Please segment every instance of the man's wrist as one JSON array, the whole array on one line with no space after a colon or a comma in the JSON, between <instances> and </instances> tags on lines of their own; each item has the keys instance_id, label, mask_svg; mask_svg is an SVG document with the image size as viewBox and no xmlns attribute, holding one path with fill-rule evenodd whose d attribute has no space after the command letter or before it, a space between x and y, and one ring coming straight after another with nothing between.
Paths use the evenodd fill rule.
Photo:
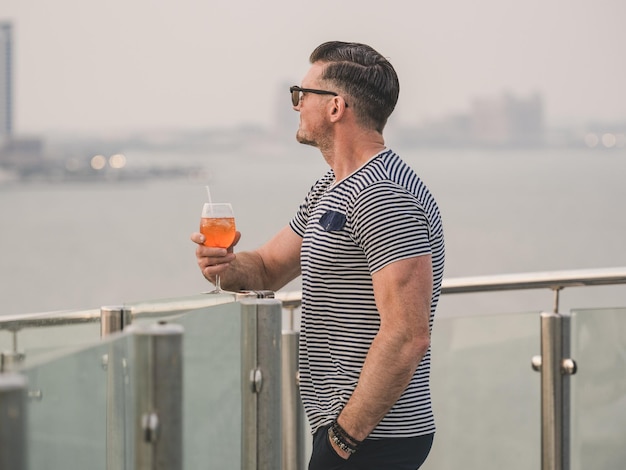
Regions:
<instances>
[{"instance_id":1,"label":"man's wrist","mask_svg":"<svg viewBox=\"0 0 626 470\"><path fill-rule=\"evenodd\" d=\"M356 417L352 413L349 417L344 408L336 418L335 421L338 427L344 435L356 444L359 445L366 439L369 434L359 423L355 422Z\"/></svg>"},{"instance_id":2,"label":"man's wrist","mask_svg":"<svg viewBox=\"0 0 626 470\"><path fill-rule=\"evenodd\" d=\"M336 436L333 432L330 426L327 431L329 443L337 455L342 458L347 460L354 452L347 450L340 442Z\"/></svg>"},{"instance_id":3,"label":"man's wrist","mask_svg":"<svg viewBox=\"0 0 626 470\"><path fill-rule=\"evenodd\" d=\"M360 441L348 434L342 426L338 422L336 418L328 428L328 433L329 439L335 448L340 450L345 458L348 457L356 452L362 443L362 441Z\"/></svg>"}]
</instances>

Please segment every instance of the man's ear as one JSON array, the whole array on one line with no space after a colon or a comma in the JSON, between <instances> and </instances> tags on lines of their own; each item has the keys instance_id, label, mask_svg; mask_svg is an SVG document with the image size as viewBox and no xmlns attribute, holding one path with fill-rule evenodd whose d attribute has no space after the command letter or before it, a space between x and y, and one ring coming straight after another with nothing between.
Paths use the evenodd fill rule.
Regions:
<instances>
[{"instance_id":1,"label":"man's ear","mask_svg":"<svg viewBox=\"0 0 626 470\"><path fill-rule=\"evenodd\" d=\"M345 104L340 97L334 97L332 100L331 118L334 120L338 120L342 117L345 110Z\"/></svg>"}]
</instances>

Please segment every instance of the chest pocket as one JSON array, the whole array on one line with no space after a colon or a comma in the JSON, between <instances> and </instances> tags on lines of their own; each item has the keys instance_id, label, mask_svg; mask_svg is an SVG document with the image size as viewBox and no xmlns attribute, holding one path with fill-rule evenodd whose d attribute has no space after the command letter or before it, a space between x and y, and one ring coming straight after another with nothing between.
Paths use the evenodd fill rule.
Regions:
<instances>
[{"instance_id":1,"label":"chest pocket","mask_svg":"<svg viewBox=\"0 0 626 470\"><path fill-rule=\"evenodd\" d=\"M319 225L324 229L322 230L329 232L342 230L346 222L346 218L345 214L335 211L329 210L322 215L318 221Z\"/></svg>"}]
</instances>

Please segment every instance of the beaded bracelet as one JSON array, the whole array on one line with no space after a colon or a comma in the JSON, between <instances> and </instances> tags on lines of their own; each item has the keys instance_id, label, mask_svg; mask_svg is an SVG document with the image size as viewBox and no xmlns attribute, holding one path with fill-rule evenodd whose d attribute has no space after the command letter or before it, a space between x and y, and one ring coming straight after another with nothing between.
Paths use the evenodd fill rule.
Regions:
<instances>
[{"instance_id":1,"label":"beaded bracelet","mask_svg":"<svg viewBox=\"0 0 626 470\"><path fill-rule=\"evenodd\" d=\"M333 423L333 428L335 432L339 434L346 439L350 441L357 447L361 445L363 441L360 441L353 437L344 430L338 422L336 418Z\"/></svg>"},{"instance_id":2,"label":"beaded bracelet","mask_svg":"<svg viewBox=\"0 0 626 470\"><path fill-rule=\"evenodd\" d=\"M346 442L339 437L334 431L332 427L328 428L328 433L330 440L336 444L339 448L345 452L349 453L351 455L355 453L357 449Z\"/></svg>"},{"instance_id":3,"label":"beaded bracelet","mask_svg":"<svg viewBox=\"0 0 626 470\"><path fill-rule=\"evenodd\" d=\"M353 454L357 451L362 442L354 438L347 433L339 424L335 418L329 429L329 436L334 443L341 449L346 452Z\"/></svg>"}]
</instances>

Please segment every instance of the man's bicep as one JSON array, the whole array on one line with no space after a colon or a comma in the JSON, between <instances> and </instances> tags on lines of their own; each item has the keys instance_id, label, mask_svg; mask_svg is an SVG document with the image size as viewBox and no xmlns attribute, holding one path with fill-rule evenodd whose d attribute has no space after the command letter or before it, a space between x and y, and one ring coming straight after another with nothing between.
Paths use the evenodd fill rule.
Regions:
<instances>
[{"instance_id":1,"label":"man's bicep","mask_svg":"<svg viewBox=\"0 0 626 470\"><path fill-rule=\"evenodd\" d=\"M421 255L393 262L373 274L372 278L376 302L381 318L381 322L390 322L398 326L407 325L413 325L423 327L428 325L433 287L432 255Z\"/></svg>"}]
</instances>

